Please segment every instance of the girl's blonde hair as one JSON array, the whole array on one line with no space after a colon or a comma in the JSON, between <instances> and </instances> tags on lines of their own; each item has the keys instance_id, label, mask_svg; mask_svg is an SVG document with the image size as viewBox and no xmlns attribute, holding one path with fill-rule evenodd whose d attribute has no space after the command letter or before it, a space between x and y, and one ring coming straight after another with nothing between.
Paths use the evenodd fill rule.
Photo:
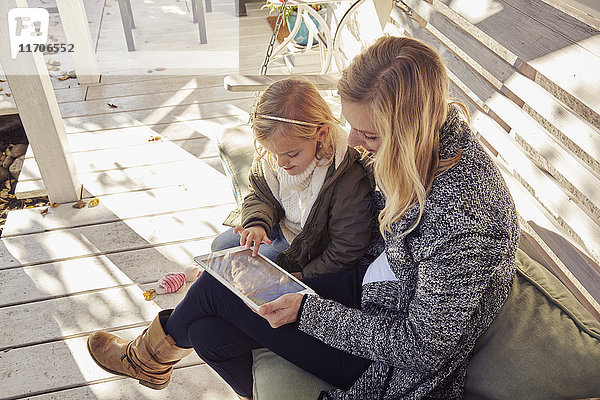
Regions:
<instances>
[{"instance_id":1,"label":"girl's blonde hair","mask_svg":"<svg viewBox=\"0 0 600 400\"><path fill-rule=\"evenodd\" d=\"M423 212L426 196L440 167L445 171L459 160L439 160L439 131L446 119L449 108L449 81L445 66L437 52L425 44L412 38L386 36L381 38L356 58L343 74L338 86L342 100L369 107L373 114L374 127L381 140L381 145L375 158L374 170L377 183L387 199L386 206L379 215L380 229L382 234L390 230L391 224L398 222L410 207L418 203L420 209L417 221L403 236L413 230L419 222Z\"/></svg>"},{"instance_id":2,"label":"girl's blonde hair","mask_svg":"<svg viewBox=\"0 0 600 400\"><path fill-rule=\"evenodd\" d=\"M259 159L265 156L273 168L276 164L275 157L271 154L261 145L264 141L281 140L292 138L311 140L317 139L319 131L326 126L330 126L329 133L317 147L316 154L317 160L326 160L326 165L332 162L335 150L339 122L334 116L329 106L312 83L304 78L293 77L272 83L262 95L257 105L253 118L252 125L255 138L254 145ZM268 117L284 119L289 121L283 121L270 118Z\"/></svg>"}]
</instances>

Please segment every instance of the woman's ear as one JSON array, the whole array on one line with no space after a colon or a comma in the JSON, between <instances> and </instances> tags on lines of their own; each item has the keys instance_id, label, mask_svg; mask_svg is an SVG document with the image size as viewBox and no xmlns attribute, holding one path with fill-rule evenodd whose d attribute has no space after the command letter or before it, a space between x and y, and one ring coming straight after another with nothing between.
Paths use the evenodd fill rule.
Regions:
<instances>
[{"instance_id":1,"label":"woman's ear","mask_svg":"<svg viewBox=\"0 0 600 400\"><path fill-rule=\"evenodd\" d=\"M326 124L319 128L318 137L318 139L316 140L323 142L325 138L329 135L330 127L330 125Z\"/></svg>"}]
</instances>

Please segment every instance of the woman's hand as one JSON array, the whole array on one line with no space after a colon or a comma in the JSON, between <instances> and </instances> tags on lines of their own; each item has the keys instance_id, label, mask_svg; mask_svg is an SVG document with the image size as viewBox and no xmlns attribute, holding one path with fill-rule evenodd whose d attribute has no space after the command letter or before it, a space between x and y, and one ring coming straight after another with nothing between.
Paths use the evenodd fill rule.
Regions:
<instances>
[{"instance_id":1,"label":"woman's hand","mask_svg":"<svg viewBox=\"0 0 600 400\"><path fill-rule=\"evenodd\" d=\"M296 293L289 293L261 306L258 312L262 317L266 319L273 328L277 328L283 325L291 323L296 321L299 309L304 295Z\"/></svg>"},{"instance_id":2,"label":"woman's hand","mask_svg":"<svg viewBox=\"0 0 600 400\"><path fill-rule=\"evenodd\" d=\"M261 243L271 244L271 241L267 235L265 229L260 226L253 226L245 229L241 226L234 227L234 233L239 233L241 237L240 238L240 245L248 249L253 245L252 255L255 256L257 255Z\"/></svg>"}]
</instances>

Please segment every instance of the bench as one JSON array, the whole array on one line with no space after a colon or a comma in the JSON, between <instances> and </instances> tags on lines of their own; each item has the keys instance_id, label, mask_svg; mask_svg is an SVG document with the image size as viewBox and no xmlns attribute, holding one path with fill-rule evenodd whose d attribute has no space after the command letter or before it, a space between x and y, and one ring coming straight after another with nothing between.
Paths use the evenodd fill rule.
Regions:
<instances>
[{"instance_id":1,"label":"bench","mask_svg":"<svg viewBox=\"0 0 600 400\"><path fill-rule=\"evenodd\" d=\"M600 388L586 386L600 383L599 362L600 276L600 108L595 100L600 80L584 74L583 67L572 61L585 58L585 67L600 70L600 52L584 40L600 33L595 28L562 12L539 0L499 0L487 16L474 16L467 0L406 0L394 6L388 27L394 34L412 36L424 41L438 50L447 63L453 96L460 98L470 109L472 124L490 155L497 163L513 195L520 218L522 237L519 256L525 270L520 272L521 285L510 296L517 296L521 289L536 287L539 300L536 310L542 307L569 318L574 337L561 337L561 330L552 330L534 311L529 316L529 326L521 326L523 334L537 335L542 330L552 331L540 351L554 351L553 356L544 360L550 371L522 371L532 381L524 382L510 374L490 376L494 363L507 369L529 349L516 346L509 338L500 339L494 327L501 323L517 323L519 315L518 303L512 302L478 345L467 383L467 398L513 398L526 392L529 398L548 398L549 393L561 393L566 396L600 397ZM319 391L331 387L265 350L254 353L255 399L264 400L289 397L316 398ZM232 91L265 89L276 77L237 76L225 86ZM588 341L590 358L569 348L574 343L583 338ZM579 388L570 386L571 372L587 379ZM493 349L482 345L482 340L497 341L504 347ZM537 343L530 337L520 337L524 343ZM569 354L576 354L577 360L566 361ZM527 268L537 276L527 276ZM515 381L523 385L520 389L514 386ZM566 299L568 304L564 309L561 301ZM522 354L510 352L517 347Z\"/></svg>"}]
</instances>

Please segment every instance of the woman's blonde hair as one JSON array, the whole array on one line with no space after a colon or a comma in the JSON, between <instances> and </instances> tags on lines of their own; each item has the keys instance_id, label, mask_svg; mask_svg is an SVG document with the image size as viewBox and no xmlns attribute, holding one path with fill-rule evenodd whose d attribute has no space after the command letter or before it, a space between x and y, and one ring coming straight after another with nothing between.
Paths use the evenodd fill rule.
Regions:
<instances>
[{"instance_id":1,"label":"woman's blonde hair","mask_svg":"<svg viewBox=\"0 0 600 400\"><path fill-rule=\"evenodd\" d=\"M335 150L339 122L334 116L329 106L312 83L304 78L293 77L272 83L261 96L254 113L252 125L255 138L254 145L259 159L265 156L273 168L276 164L275 157L260 144L266 141L281 140L292 138L311 140L317 139L319 131L326 126L330 126L329 133L323 140L316 150L316 160L326 160L328 164L332 162Z\"/></svg>"},{"instance_id":2,"label":"woman's blonde hair","mask_svg":"<svg viewBox=\"0 0 600 400\"><path fill-rule=\"evenodd\" d=\"M437 52L425 44L412 38L386 36L381 38L356 58L343 74L338 86L342 100L369 107L373 114L374 127L381 140L381 145L375 158L374 170L377 183L388 201L379 216L380 232L390 231L391 224L398 222L410 207L418 203L420 210L417 222L403 234L407 234L415 228L422 216L426 197L440 166L439 155L439 131L446 119L449 107L449 81L445 66ZM449 168L447 162L442 162L444 169Z\"/></svg>"}]
</instances>

